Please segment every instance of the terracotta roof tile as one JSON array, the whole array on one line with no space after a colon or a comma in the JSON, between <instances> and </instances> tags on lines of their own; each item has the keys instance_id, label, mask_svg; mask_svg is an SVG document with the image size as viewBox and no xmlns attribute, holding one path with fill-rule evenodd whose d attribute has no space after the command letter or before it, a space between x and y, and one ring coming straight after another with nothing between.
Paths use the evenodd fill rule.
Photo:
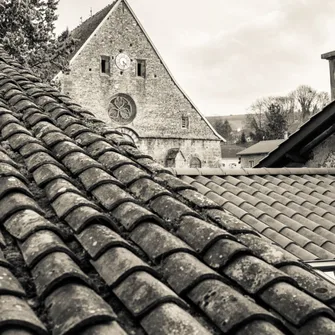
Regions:
<instances>
[{"instance_id":1,"label":"terracotta roof tile","mask_svg":"<svg viewBox=\"0 0 335 335\"><path fill-rule=\"evenodd\" d=\"M327 334L334 326L332 310L334 306L332 288L297 259L313 260L322 257L334 258L335 235L329 229L333 230L333 170L264 169L260 170L184 169L190 174L181 179L173 175L173 171L163 167L123 138L121 133L105 125L93 115L56 90L43 83L0 50L0 222L0 272L7 275L0 276L0 332L7 335L18 334L131 334L170 335L235 333L240 334L304 334L320 328Z\"/></svg>"}]
</instances>

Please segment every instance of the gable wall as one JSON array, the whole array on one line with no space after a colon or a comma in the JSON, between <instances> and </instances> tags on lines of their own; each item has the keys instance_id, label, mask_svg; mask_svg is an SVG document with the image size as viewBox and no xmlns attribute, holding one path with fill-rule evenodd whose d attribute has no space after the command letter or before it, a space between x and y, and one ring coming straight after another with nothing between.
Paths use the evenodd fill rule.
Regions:
<instances>
[{"instance_id":1,"label":"gable wall","mask_svg":"<svg viewBox=\"0 0 335 335\"><path fill-rule=\"evenodd\" d=\"M315 148L313 150L311 155L311 159L307 162L306 166L311 167L335 167L335 134L333 134L325 140Z\"/></svg>"},{"instance_id":2,"label":"gable wall","mask_svg":"<svg viewBox=\"0 0 335 335\"><path fill-rule=\"evenodd\" d=\"M108 108L111 97L118 93L124 93L130 95L136 103L137 109L137 117L126 126L136 130L140 137L167 137L218 140L218 138L175 84L128 9L124 4L115 8L109 18L81 52L72 62L70 75L64 75L62 85L63 91L69 94L79 103L95 113L97 117L116 127L120 126L111 120L108 115ZM132 60L130 68L121 73L115 63L115 58L121 49L128 54ZM111 75L101 74L100 69L100 55L111 56ZM145 59L147 64L146 79L135 76L135 69L136 59ZM189 129L181 129L181 115L189 116L190 124Z\"/></svg>"}]
</instances>

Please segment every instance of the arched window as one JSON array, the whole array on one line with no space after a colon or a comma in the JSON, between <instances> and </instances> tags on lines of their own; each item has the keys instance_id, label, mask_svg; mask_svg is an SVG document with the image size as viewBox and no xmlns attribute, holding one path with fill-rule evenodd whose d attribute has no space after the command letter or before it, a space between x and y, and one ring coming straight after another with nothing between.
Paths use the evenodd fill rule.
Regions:
<instances>
[{"instance_id":1,"label":"arched window","mask_svg":"<svg viewBox=\"0 0 335 335\"><path fill-rule=\"evenodd\" d=\"M201 163L200 159L199 159L196 157L192 157L190 163L190 167L193 168L201 168Z\"/></svg>"},{"instance_id":2,"label":"arched window","mask_svg":"<svg viewBox=\"0 0 335 335\"><path fill-rule=\"evenodd\" d=\"M116 123L124 125L129 123L133 121L136 115L136 106L134 101L130 96L121 93L116 95L111 99L108 110L109 117Z\"/></svg>"}]
</instances>

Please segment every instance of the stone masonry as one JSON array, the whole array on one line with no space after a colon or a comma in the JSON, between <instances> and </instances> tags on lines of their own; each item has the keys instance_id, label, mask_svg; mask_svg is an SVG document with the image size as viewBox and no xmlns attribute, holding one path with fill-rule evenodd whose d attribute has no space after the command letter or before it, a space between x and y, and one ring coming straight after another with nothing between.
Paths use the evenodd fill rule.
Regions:
<instances>
[{"instance_id":1,"label":"stone masonry","mask_svg":"<svg viewBox=\"0 0 335 335\"><path fill-rule=\"evenodd\" d=\"M60 76L63 91L71 96L80 104L88 108L99 118L126 133L136 134L136 143L141 150L148 153L161 163L164 163L168 150L172 148L180 148L186 161L179 163L185 166L190 166L190 161L194 156L200 159L202 167L206 166L213 167L220 158L220 138L209 125L179 88L171 76L127 3L122 1L117 3L105 18L101 25L89 39L77 55L71 61L70 74ZM133 100L132 110L135 116L133 120L127 123L112 120L109 113L111 102L119 93ZM117 57L120 53L128 56L130 60L129 68L122 70L116 64ZM109 67L109 73L101 73L101 57L110 60ZM142 61L145 65L145 76L138 76L137 64Z\"/></svg>"}]
</instances>

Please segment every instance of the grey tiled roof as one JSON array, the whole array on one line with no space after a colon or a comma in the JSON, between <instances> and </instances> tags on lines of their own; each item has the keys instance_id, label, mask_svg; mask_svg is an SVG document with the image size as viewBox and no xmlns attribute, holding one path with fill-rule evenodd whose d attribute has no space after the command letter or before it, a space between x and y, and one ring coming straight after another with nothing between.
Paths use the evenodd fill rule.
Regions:
<instances>
[{"instance_id":1,"label":"grey tiled roof","mask_svg":"<svg viewBox=\"0 0 335 335\"><path fill-rule=\"evenodd\" d=\"M236 218L215 201L202 195L196 188L209 188L197 180L194 186L182 180L141 152L118 132L112 129L75 103L67 96L44 84L29 71L0 51L0 131L1 135L0 174L0 334L100 334L199 335L228 333L241 335L256 334L335 334L334 311L335 287L315 274L292 254L259 234L251 222ZM234 194L232 186L229 194L231 207L247 203L244 193ZM261 223L259 216L252 221ZM320 194L324 201L328 194Z\"/></svg>"}]
</instances>

